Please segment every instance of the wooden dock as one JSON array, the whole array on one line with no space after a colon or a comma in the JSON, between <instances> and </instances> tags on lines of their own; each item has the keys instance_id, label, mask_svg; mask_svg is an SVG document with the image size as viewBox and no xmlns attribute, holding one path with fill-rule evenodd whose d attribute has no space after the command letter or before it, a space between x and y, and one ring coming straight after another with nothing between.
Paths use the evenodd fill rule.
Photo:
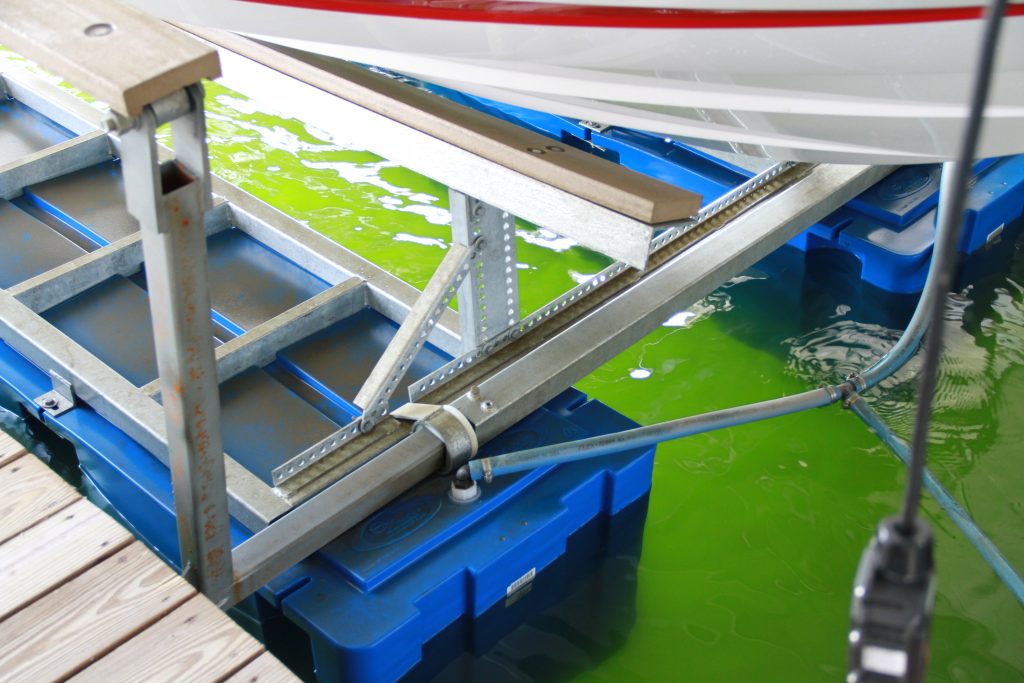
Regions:
<instances>
[{"instance_id":1,"label":"wooden dock","mask_svg":"<svg viewBox=\"0 0 1024 683\"><path fill-rule=\"evenodd\" d=\"M44 464L7 435L0 432L0 676L5 681L140 681L230 681L234 683L273 683L298 680L258 642L183 579L121 525L75 491Z\"/></svg>"}]
</instances>

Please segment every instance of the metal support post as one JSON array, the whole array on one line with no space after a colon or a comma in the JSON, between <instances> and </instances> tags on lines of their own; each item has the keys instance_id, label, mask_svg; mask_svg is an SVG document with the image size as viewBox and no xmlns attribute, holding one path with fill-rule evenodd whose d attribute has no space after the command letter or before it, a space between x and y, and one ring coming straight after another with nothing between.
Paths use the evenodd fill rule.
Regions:
<instances>
[{"instance_id":1,"label":"metal support post","mask_svg":"<svg viewBox=\"0 0 1024 683\"><path fill-rule=\"evenodd\" d=\"M505 212L455 190L448 190L452 219L452 242L468 246L479 240L480 244L470 270L470 276L464 279L458 290L460 329L463 353L476 348L499 332L517 323L519 319L518 277L516 267L515 217Z\"/></svg>"},{"instance_id":2,"label":"metal support post","mask_svg":"<svg viewBox=\"0 0 1024 683\"><path fill-rule=\"evenodd\" d=\"M207 277L206 236L202 218L210 203L210 187L201 86L196 84L145 107L132 127L122 132L122 156L128 211L140 222L166 425L183 575L209 597L221 601L228 595L232 581L232 564L223 449L220 431L220 410ZM170 119L177 160L159 163L155 134L156 126Z\"/></svg>"}]
</instances>

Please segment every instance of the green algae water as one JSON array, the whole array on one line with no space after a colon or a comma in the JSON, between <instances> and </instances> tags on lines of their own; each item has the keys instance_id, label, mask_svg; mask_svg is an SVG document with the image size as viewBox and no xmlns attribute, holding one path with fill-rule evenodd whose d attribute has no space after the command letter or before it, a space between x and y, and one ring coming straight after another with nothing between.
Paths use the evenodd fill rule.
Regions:
<instances>
[{"instance_id":1,"label":"green algae water","mask_svg":"<svg viewBox=\"0 0 1024 683\"><path fill-rule=\"evenodd\" d=\"M905 469L855 417L836 407L689 438L659 447L637 579L636 616L625 643L573 679L579 681L835 681L844 679L850 595L857 561L878 521L898 510ZM770 268L754 268L689 309L679 311L659 329L578 384L578 388L644 424L798 392L866 366L893 344L913 305L905 301L879 306L854 283L814 282L815 275L784 259ZM450 236L446 187L359 149L355 130L351 140L339 140L274 113L272 102L256 101L211 83L207 95L212 164L217 173L421 288L443 257ZM946 317L948 346L937 402L930 457L933 471L1018 567L1024 566L1024 470L1019 463L1024 434L1024 255L1019 244L1004 269L953 298ZM938 507L926 497L925 511L936 532L939 585L933 628L930 681L1024 681L1024 611ZM518 225L518 266L523 311L527 313L600 270L609 261L549 232ZM914 362L871 395L872 404L905 436L911 431Z\"/></svg>"},{"instance_id":2,"label":"green algae water","mask_svg":"<svg viewBox=\"0 0 1024 683\"><path fill-rule=\"evenodd\" d=\"M905 469L854 416L835 407L684 439L659 446L637 578L634 621L623 626L626 641L565 681L706 681L823 682L844 680L850 592L857 561L878 521L898 510ZM798 392L866 366L896 340L913 302L872 300L853 279L837 282L836 269L805 272L798 259L782 255L757 266L703 300L671 317L664 325L576 386L643 424ZM446 188L359 148L357 131L344 141L275 113L274 106L209 83L207 101L213 171L421 288L443 257L450 237ZM946 315L947 347L937 399L930 460L932 470L1017 567L1024 567L1024 471L1019 462L1024 442L1024 251L1020 243L1005 246L1008 261L995 273L952 298ZM996 682L1024 681L1024 610L927 495L924 510L936 533L939 588L936 601L929 682ZM521 223L517 234L522 311L529 312L600 270L609 261L551 233ZM867 398L904 437L911 431L914 362Z\"/></svg>"}]
</instances>

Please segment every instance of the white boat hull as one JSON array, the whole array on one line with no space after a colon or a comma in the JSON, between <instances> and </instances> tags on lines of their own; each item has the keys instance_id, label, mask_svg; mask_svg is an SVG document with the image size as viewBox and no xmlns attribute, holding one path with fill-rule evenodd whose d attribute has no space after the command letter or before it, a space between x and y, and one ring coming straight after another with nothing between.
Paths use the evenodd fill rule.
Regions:
<instances>
[{"instance_id":1,"label":"white boat hull","mask_svg":"<svg viewBox=\"0 0 1024 683\"><path fill-rule=\"evenodd\" d=\"M836 25L668 28L499 23L353 13L235 0L131 0L145 10L170 19L238 31L297 48L384 67L475 94L577 118L650 131L687 140L726 143L739 152L778 159L867 163L922 163L950 159L956 154L981 24L977 19ZM1024 152L1024 17L1018 4L1004 23L998 67L980 150L982 157ZM895 3L852 0L840 9L903 6L910 9L950 6L950 2L911 0ZM800 9L808 3L792 0L772 7ZM665 0L667 8L700 4ZM617 8L640 4L627 1L615 1ZM591 0L588 5L604 5L611 0ZM750 3L739 0L731 6L741 9Z\"/></svg>"}]
</instances>

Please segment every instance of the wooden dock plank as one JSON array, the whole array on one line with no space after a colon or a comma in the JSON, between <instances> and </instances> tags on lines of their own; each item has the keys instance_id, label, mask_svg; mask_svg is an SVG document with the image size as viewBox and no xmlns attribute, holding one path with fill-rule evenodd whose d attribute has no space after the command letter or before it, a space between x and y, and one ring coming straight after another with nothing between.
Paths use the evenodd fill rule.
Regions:
<instances>
[{"instance_id":1,"label":"wooden dock plank","mask_svg":"<svg viewBox=\"0 0 1024 683\"><path fill-rule=\"evenodd\" d=\"M26 449L12 437L4 433L0 432L0 467L4 466L27 453Z\"/></svg>"},{"instance_id":2,"label":"wooden dock plank","mask_svg":"<svg viewBox=\"0 0 1024 683\"><path fill-rule=\"evenodd\" d=\"M298 679L264 649L262 645L160 560L116 521L72 489L59 476L0 431L0 453L6 458L0 470L0 671L2 681L49 681L75 676L77 681L220 681L245 671L241 680L297 683Z\"/></svg>"},{"instance_id":3,"label":"wooden dock plank","mask_svg":"<svg viewBox=\"0 0 1024 683\"><path fill-rule=\"evenodd\" d=\"M127 530L87 500L81 499L11 539L0 546L0 583L5 588L0 593L0 621L15 611L32 602L131 543L134 539Z\"/></svg>"},{"instance_id":4,"label":"wooden dock plank","mask_svg":"<svg viewBox=\"0 0 1024 683\"><path fill-rule=\"evenodd\" d=\"M0 670L7 681L38 681L62 679L76 673L93 661L103 656L196 594L195 590L140 543L136 542L0 623Z\"/></svg>"},{"instance_id":5,"label":"wooden dock plank","mask_svg":"<svg viewBox=\"0 0 1024 683\"><path fill-rule=\"evenodd\" d=\"M45 464L34 457L22 457L0 469L0 544L69 505L79 498L78 494Z\"/></svg>"},{"instance_id":6,"label":"wooden dock plank","mask_svg":"<svg viewBox=\"0 0 1024 683\"><path fill-rule=\"evenodd\" d=\"M282 663L269 653L264 653L224 682L226 683L293 683L298 680Z\"/></svg>"},{"instance_id":7,"label":"wooden dock plank","mask_svg":"<svg viewBox=\"0 0 1024 683\"><path fill-rule=\"evenodd\" d=\"M260 644L203 596L199 594L73 678L76 683L129 683L142 680L152 683L174 683L185 680L217 681L229 676L260 655L264 651Z\"/></svg>"}]
</instances>

